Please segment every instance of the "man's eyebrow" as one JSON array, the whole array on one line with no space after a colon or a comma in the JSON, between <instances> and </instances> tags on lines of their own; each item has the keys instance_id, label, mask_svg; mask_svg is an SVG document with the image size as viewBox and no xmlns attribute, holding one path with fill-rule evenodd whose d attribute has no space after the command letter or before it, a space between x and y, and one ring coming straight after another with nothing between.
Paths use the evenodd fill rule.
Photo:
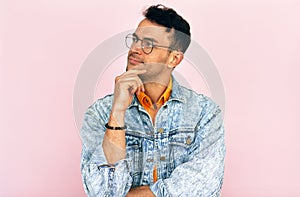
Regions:
<instances>
[{"instance_id":1,"label":"man's eyebrow","mask_svg":"<svg viewBox=\"0 0 300 197\"><path fill-rule=\"evenodd\" d=\"M158 43L158 41L153 38L148 38L146 37L143 39L150 40L153 42Z\"/></svg>"},{"instance_id":2,"label":"man's eyebrow","mask_svg":"<svg viewBox=\"0 0 300 197\"><path fill-rule=\"evenodd\" d=\"M138 38L139 38L136 33L133 33L132 35Z\"/></svg>"},{"instance_id":3,"label":"man's eyebrow","mask_svg":"<svg viewBox=\"0 0 300 197\"><path fill-rule=\"evenodd\" d=\"M146 37L142 39L144 40L146 40L144 39L149 40L153 42L158 43L158 41L153 38ZM134 36L135 36L139 39L140 39L136 33L131 34Z\"/></svg>"}]
</instances>

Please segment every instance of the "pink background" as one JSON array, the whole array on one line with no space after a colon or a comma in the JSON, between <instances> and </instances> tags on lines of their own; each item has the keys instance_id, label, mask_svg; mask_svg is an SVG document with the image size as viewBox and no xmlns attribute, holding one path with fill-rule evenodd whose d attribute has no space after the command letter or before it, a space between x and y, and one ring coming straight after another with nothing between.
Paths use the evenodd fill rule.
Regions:
<instances>
[{"instance_id":1,"label":"pink background","mask_svg":"<svg viewBox=\"0 0 300 197\"><path fill-rule=\"evenodd\" d=\"M0 57L0 153L1 157L0 168L0 196L85 196L82 187L80 171L80 161L81 141L73 118L72 98L75 81L82 63L91 51L104 40L122 31L134 28L142 18L141 13L142 8L158 2L134 0L130 1L36 0L2 0L0 6L0 36L1 40ZM225 178L222 197L253 197L300 196L299 186L300 146L300 128L297 113L300 109L299 75L300 71L300 2L291 0L260 0L244 1L232 0L226 1L209 0L205 1L159 1L174 8L191 23L193 39L206 49L217 66L224 84L226 96L226 104L225 121L227 150ZM107 81L108 86L113 82Z\"/></svg>"}]
</instances>

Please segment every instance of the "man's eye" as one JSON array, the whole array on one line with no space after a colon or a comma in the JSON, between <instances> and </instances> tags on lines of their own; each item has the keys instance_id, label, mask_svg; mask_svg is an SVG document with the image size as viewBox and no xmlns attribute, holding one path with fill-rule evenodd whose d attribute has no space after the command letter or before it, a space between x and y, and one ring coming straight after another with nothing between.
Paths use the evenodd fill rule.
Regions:
<instances>
[{"instance_id":1,"label":"man's eye","mask_svg":"<svg viewBox=\"0 0 300 197\"><path fill-rule=\"evenodd\" d=\"M152 47L153 43L152 45L152 41L148 40L144 40L143 43L144 47Z\"/></svg>"},{"instance_id":2,"label":"man's eye","mask_svg":"<svg viewBox=\"0 0 300 197\"><path fill-rule=\"evenodd\" d=\"M132 41L135 42L139 41L138 40L136 37L132 37Z\"/></svg>"}]
</instances>

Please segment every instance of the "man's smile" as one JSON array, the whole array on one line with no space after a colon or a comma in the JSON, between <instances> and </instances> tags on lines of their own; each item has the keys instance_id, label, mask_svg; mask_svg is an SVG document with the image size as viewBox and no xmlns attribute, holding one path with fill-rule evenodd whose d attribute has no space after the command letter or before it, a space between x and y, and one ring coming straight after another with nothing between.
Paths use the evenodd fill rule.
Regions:
<instances>
[{"instance_id":1,"label":"man's smile","mask_svg":"<svg viewBox=\"0 0 300 197\"><path fill-rule=\"evenodd\" d=\"M137 58L132 55L131 54L128 58L128 62L133 65L143 64L144 62L141 60Z\"/></svg>"}]
</instances>

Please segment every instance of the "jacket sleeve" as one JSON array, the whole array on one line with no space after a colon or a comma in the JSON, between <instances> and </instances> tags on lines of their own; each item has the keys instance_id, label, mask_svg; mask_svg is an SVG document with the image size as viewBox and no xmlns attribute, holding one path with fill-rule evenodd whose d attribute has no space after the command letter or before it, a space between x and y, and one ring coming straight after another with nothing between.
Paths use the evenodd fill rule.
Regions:
<instances>
[{"instance_id":1,"label":"jacket sleeve","mask_svg":"<svg viewBox=\"0 0 300 197\"><path fill-rule=\"evenodd\" d=\"M109 112L105 112L105 107L103 110L101 104L96 103L90 107L85 114L84 121L80 132L82 141L81 169L83 185L86 193L89 197L116 196L126 196L131 186L132 181L131 172L131 164L130 160L125 159L119 161L113 165L108 165L107 161L102 148L102 143L104 136L106 130L104 126L108 118L106 117Z\"/></svg>"},{"instance_id":2,"label":"jacket sleeve","mask_svg":"<svg viewBox=\"0 0 300 197\"><path fill-rule=\"evenodd\" d=\"M222 117L220 109L212 102L208 102L203 111L200 120L195 129L196 131L196 137L192 145L188 151L188 158L187 162L181 164L176 167L169 178L159 180L150 187L153 193L158 197L177 196L187 196L215 197L220 196L220 192L223 180L224 168L225 147L224 140L224 131Z\"/></svg>"}]
</instances>

